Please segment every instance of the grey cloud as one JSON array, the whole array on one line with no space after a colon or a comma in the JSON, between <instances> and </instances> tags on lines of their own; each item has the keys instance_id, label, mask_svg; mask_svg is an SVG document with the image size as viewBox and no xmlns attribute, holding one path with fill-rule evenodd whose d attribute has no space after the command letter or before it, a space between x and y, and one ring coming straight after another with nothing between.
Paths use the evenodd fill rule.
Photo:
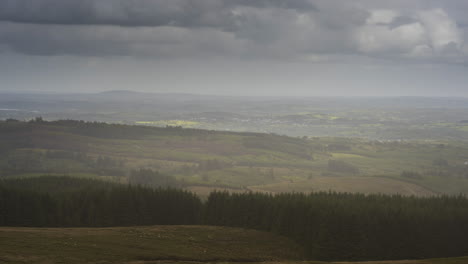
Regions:
<instances>
[{"instance_id":1,"label":"grey cloud","mask_svg":"<svg viewBox=\"0 0 468 264\"><path fill-rule=\"evenodd\" d=\"M391 28L389 29L394 29L401 26L408 24L411 24L417 22L417 20L410 16L400 15L402 16L398 16L390 23L387 25Z\"/></svg>"},{"instance_id":2,"label":"grey cloud","mask_svg":"<svg viewBox=\"0 0 468 264\"><path fill-rule=\"evenodd\" d=\"M130 26L165 26L172 25L186 27L209 27L230 28L231 9L240 6L263 8L271 8L292 9L304 11L316 10L315 6L308 0L131 0L34 0L2 0L0 4L0 21L6 21L20 23L50 24L107 25Z\"/></svg>"},{"instance_id":3,"label":"grey cloud","mask_svg":"<svg viewBox=\"0 0 468 264\"><path fill-rule=\"evenodd\" d=\"M457 9L468 8L461 0L455 0L449 4L439 4L436 0L395 1L370 0L192 0L1 0L0 5L0 51L11 50L20 53L39 55L116 56L140 56L172 59L185 58L207 59L214 58L297 60L325 61L330 58L335 61L339 57L368 56L376 59L454 63L465 63L468 53L464 31L468 29L459 27L459 22L466 21Z\"/></svg>"},{"instance_id":4,"label":"grey cloud","mask_svg":"<svg viewBox=\"0 0 468 264\"><path fill-rule=\"evenodd\" d=\"M312 11L310 10L318 11L317 7L312 1L308 0L224 0L226 5L231 6L250 6L260 8L266 8L273 7L287 9L292 9L306 11Z\"/></svg>"},{"instance_id":5,"label":"grey cloud","mask_svg":"<svg viewBox=\"0 0 468 264\"><path fill-rule=\"evenodd\" d=\"M224 56L235 56L244 45L244 41L236 39L232 34L211 29L189 29L174 27L152 27L130 28L102 25L90 27L86 27L75 25L47 25L21 24L6 22L0 22L0 43L7 43L12 50L21 53L33 55L66 55L89 56L128 56L170 58L201 58L215 55Z\"/></svg>"},{"instance_id":6,"label":"grey cloud","mask_svg":"<svg viewBox=\"0 0 468 264\"><path fill-rule=\"evenodd\" d=\"M340 20L340 16L328 16L321 14L315 4L307 0L260 0L256 1L238 0L159 0L155 1L135 0L83 0L79 1L61 0L38 0L35 6L26 0L6 1L0 12L0 19L9 21L0 24L0 42L5 43L17 52L40 55L66 54L87 55L131 55L166 54L166 56L185 54L178 49L193 50L194 54L187 54L191 57L209 53L219 56L232 56L248 58L278 58L293 57L303 52L313 50L318 51L338 46L327 42L331 39L335 40L340 34L329 34L321 27L338 26L344 27L349 24ZM211 34L202 34L205 43L200 47L193 41L197 33L211 31ZM173 30L179 44L173 44L170 49L163 43L174 42L174 36L161 33ZM340 38L336 43L347 43ZM178 30L174 28L186 29L190 31Z\"/></svg>"}]
</instances>

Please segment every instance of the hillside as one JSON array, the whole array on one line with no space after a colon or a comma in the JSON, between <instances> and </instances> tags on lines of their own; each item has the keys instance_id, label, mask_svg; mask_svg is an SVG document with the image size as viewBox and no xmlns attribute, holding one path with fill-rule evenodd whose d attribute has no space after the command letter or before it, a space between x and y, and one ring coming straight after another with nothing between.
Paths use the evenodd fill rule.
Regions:
<instances>
[{"instance_id":1,"label":"hillside","mask_svg":"<svg viewBox=\"0 0 468 264\"><path fill-rule=\"evenodd\" d=\"M150 226L144 227L88 228L14 228L0 227L0 263L115 263L188 262L250 262L296 260L303 259L303 254L299 246L287 239L263 232L234 228L201 226Z\"/></svg>"},{"instance_id":2,"label":"hillside","mask_svg":"<svg viewBox=\"0 0 468 264\"><path fill-rule=\"evenodd\" d=\"M224 132L174 127L165 128L82 122L69 120L49 122L38 119L30 122L0 121L0 176L5 177L25 177L47 174L56 174L98 178L127 183L132 170L149 169L175 178L180 186L204 194L214 189L225 189L237 192L249 190L271 192L299 191L304 192L333 190L343 192L382 193L425 196L441 193L453 194L468 193L468 166L464 165L468 158L468 146L467 142L443 141L406 142L402 141L370 141L358 139L332 138L296 138L271 134Z\"/></svg>"},{"instance_id":3,"label":"hillside","mask_svg":"<svg viewBox=\"0 0 468 264\"><path fill-rule=\"evenodd\" d=\"M273 263L297 264L301 263L318 264L332 263L315 261L297 262L304 257L302 251L296 244L287 239L267 233L243 229L222 227L198 226L149 226L145 227L86 228L20 228L0 227L0 263L123 263L127 264L174 263L202 263L211 262L236 263L243 262L268 264ZM362 263L371 264L460 264L467 263L468 258L453 258L399 261L355 262L339 262L358 264Z\"/></svg>"},{"instance_id":4,"label":"hillside","mask_svg":"<svg viewBox=\"0 0 468 264\"><path fill-rule=\"evenodd\" d=\"M85 240L69 240L74 242L72 246L85 245L80 251L96 254L94 248L88 245L103 245L107 247L127 241L139 245L129 247L129 252L143 260L165 260L174 255L166 245L177 244L186 248L198 248L196 239L188 238L189 244L158 240L162 245L147 239L144 245L122 233L113 234L111 239L103 241L99 229L88 228L151 226L158 225L178 226L195 225L243 228L269 232L289 238L303 248L303 257L309 260L340 261L408 259L467 256L466 234L468 230L468 199L464 196L416 197L335 193L285 193L274 195L255 193L231 194L227 192L213 192L204 200L192 193L177 188L152 188L73 177L44 176L40 177L0 179L0 227L40 227L36 231L64 230L54 228L79 228L80 232L93 235ZM19 232L18 238L0 237L0 252L11 252L11 247L43 249L47 243L54 243L59 250L62 245L54 241L55 237L47 238L50 233L31 235ZM256 259L245 259L248 253L242 253L243 258L239 259L230 254L221 253L230 261L261 261L265 260L259 252L255 252ZM165 257L141 255L140 250L151 247L160 247ZM193 256L182 251L175 260L193 260ZM252 245L241 244L254 248L256 243L261 244L260 249L269 244L252 237ZM132 232L139 238L157 238L147 232ZM224 242L222 235L213 238L213 243ZM216 254L202 260L219 260ZM275 245L274 239L265 238ZM230 250L237 247L224 246ZM46 246L46 250L50 251L51 246ZM277 253L282 256L288 252ZM69 252L67 256L75 255Z\"/></svg>"}]
</instances>

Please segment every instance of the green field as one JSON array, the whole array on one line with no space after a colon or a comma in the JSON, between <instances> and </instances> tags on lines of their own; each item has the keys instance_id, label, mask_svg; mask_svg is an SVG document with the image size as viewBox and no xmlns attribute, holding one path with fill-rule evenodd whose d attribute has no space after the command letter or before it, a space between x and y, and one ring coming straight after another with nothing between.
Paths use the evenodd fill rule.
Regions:
<instances>
[{"instance_id":1,"label":"green field","mask_svg":"<svg viewBox=\"0 0 468 264\"><path fill-rule=\"evenodd\" d=\"M397 194L426 196L439 193L452 194L468 193L468 166L464 164L468 159L468 143L463 141L372 141L353 138L296 138L271 134L223 132L172 127L162 128L67 121L41 122L0 122L0 177L23 177L47 174L95 177L123 183L128 182L129 171L144 168L151 169L178 178L187 189L201 190L200 194L206 193L206 189L255 190L274 192L302 191L329 191ZM405 177L401 172L412 172Z\"/></svg>"},{"instance_id":2,"label":"green field","mask_svg":"<svg viewBox=\"0 0 468 264\"><path fill-rule=\"evenodd\" d=\"M0 227L0 263L125 263L140 264L161 263L260 263L264 264L283 263L297 264L304 263L316 264L328 262L302 261L304 254L300 247L288 239L263 232L235 228L202 226L149 226L143 227L85 228L22 228ZM468 262L468 257L460 258L402 261L350 262L348 263L387 264L393 263L400 264L460 264Z\"/></svg>"}]
</instances>

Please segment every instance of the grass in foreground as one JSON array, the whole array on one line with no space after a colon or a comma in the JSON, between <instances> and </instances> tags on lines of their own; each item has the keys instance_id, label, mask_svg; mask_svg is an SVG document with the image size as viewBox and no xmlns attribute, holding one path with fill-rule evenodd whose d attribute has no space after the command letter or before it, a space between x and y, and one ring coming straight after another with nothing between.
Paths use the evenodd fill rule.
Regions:
<instances>
[{"instance_id":1,"label":"grass in foreground","mask_svg":"<svg viewBox=\"0 0 468 264\"><path fill-rule=\"evenodd\" d=\"M190 262L251 262L297 260L303 259L304 255L300 247L288 239L263 232L234 228L202 226L152 226L148 227L79 228L20 228L0 227L0 263L113 263Z\"/></svg>"},{"instance_id":2,"label":"grass in foreground","mask_svg":"<svg viewBox=\"0 0 468 264\"><path fill-rule=\"evenodd\" d=\"M81 228L22 228L0 227L0 263L124 263L128 264L199 263L224 263L301 264L408 264L463 264L468 263L468 257L415 260L354 262L334 262L300 261L304 256L301 248L288 239L263 232L234 228L203 226L150 226L146 227Z\"/></svg>"}]
</instances>

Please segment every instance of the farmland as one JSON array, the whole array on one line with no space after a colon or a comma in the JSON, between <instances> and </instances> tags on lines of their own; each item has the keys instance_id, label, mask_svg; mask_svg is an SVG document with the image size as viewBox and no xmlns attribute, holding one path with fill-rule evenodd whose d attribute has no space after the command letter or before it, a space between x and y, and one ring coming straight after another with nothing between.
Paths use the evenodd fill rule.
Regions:
<instances>
[{"instance_id":1,"label":"farmland","mask_svg":"<svg viewBox=\"0 0 468 264\"><path fill-rule=\"evenodd\" d=\"M2 154L0 163L2 177L25 177L47 174L93 177L123 183L127 182L130 171L143 168L153 170L176 178L187 188L211 190L218 188L230 189L234 191L257 191L278 192L299 191L303 192L328 191L398 194L424 196L443 193L450 194L468 193L468 167L464 164L468 159L468 143L463 141L382 141L351 138L305 137L297 138L273 134L222 132L174 127L160 128L66 121L45 122L40 120L29 122L0 122Z\"/></svg>"}]
</instances>

